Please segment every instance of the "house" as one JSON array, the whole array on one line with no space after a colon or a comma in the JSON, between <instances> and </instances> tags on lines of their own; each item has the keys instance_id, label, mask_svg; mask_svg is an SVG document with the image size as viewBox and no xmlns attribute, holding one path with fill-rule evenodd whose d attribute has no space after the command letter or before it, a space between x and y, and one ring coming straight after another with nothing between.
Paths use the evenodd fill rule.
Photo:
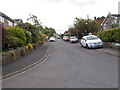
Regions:
<instances>
[{"instance_id":1,"label":"house","mask_svg":"<svg viewBox=\"0 0 120 90\"><path fill-rule=\"evenodd\" d=\"M11 19L9 16L5 15L4 13L0 12L0 47L1 47L1 45L2 45L2 48L4 48L6 44L6 35L5 35L5 28L11 27L17 25L19 22L24 22L21 19ZM2 44L1 44L2 43Z\"/></svg>"},{"instance_id":2,"label":"house","mask_svg":"<svg viewBox=\"0 0 120 90\"><path fill-rule=\"evenodd\" d=\"M12 19L8 16L1 12L0 13L0 24L2 24L5 28L9 27L14 26L14 20Z\"/></svg>"},{"instance_id":3,"label":"house","mask_svg":"<svg viewBox=\"0 0 120 90\"><path fill-rule=\"evenodd\" d=\"M23 23L22 19L14 19L14 25L15 27L18 23L22 22L20 23Z\"/></svg>"},{"instance_id":4,"label":"house","mask_svg":"<svg viewBox=\"0 0 120 90\"><path fill-rule=\"evenodd\" d=\"M101 17L97 17L99 18L94 17L94 19L97 23L98 21L99 26L100 24L99 31L100 31L102 27L102 23L105 19L105 17L103 16Z\"/></svg>"},{"instance_id":5,"label":"house","mask_svg":"<svg viewBox=\"0 0 120 90\"><path fill-rule=\"evenodd\" d=\"M120 14L111 14L109 13L102 23L101 25L102 25L101 31L104 30L112 28L116 28L120 27L119 22L120 18Z\"/></svg>"},{"instance_id":6,"label":"house","mask_svg":"<svg viewBox=\"0 0 120 90\"><path fill-rule=\"evenodd\" d=\"M0 35L1 33L0 38L1 38L0 41L0 47L4 48L6 45L6 41L5 28L7 28L13 26L14 26L14 20L12 19L8 16L1 12L0 13Z\"/></svg>"}]
</instances>

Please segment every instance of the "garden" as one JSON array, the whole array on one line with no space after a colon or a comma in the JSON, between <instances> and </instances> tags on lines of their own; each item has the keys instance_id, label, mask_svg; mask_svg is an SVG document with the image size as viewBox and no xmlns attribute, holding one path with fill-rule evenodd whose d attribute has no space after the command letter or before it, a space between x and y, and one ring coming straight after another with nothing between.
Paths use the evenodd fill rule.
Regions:
<instances>
[{"instance_id":1,"label":"garden","mask_svg":"<svg viewBox=\"0 0 120 90\"><path fill-rule=\"evenodd\" d=\"M46 41L47 41L46 37L47 35L45 31L45 27L44 29L37 19L36 16L33 15L32 17L29 17L33 20L34 24L28 23L29 22L25 23L19 23L15 26L7 28L4 28L3 31L4 32L2 36L3 36L2 38L4 42L2 44L2 61L0 63L3 65L10 63L17 60L21 57L29 53L34 49L42 45ZM48 35L49 33L51 30L51 29L47 28L48 29L47 31ZM53 28L52 30L54 30L54 33L53 31L52 36L55 32L55 31Z\"/></svg>"}]
</instances>

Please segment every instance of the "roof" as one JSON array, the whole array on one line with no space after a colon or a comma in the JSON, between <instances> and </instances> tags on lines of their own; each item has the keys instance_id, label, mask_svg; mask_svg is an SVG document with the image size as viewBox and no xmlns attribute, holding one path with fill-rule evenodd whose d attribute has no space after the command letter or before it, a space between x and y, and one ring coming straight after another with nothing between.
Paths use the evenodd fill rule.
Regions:
<instances>
[{"instance_id":1,"label":"roof","mask_svg":"<svg viewBox=\"0 0 120 90\"><path fill-rule=\"evenodd\" d=\"M104 22L105 17L103 16L101 17L99 19L99 17L96 19L94 20L96 21L100 24L102 24L103 20Z\"/></svg>"},{"instance_id":2,"label":"roof","mask_svg":"<svg viewBox=\"0 0 120 90\"><path fill-rule=\"evenodd\" d=\"M15 21L3 13L1 12L0 11L0 16L4 17L5 18L6 18L12 22L13 22Z\"/></svg>"},{"instance_id":3,"label":"roof","mask_svg":"<svg viewBox=\"0 0 120 90\"><path fill-rule=\"evenodd\" d=\"M120 17L120 14L113 14L110 16Z\"/></svg>"},{"instance_id":4,"label":"roof","mask_svg":"<svg viewBox=\"0 0 120 90\"><path fill-rule=\"evenodd\" d=\"M23 22L22 19L14 19L15 24L16 23Z\"/></svg>"},{"instance_id":5,"label":"roof","mask_svg":"<svg viewBox=\"0 0 120 90\"><path fill-rule=\"evenodd\" d=\"M14 21L22 21L22 19L14 19Z\"/></svg>"},{"instance_id":6,"label":"roof","mask_svg":"<svg viewBox=\"0 0 120 90\"><path fill-rule=\"evenodd\" d=\"M111 14L109 13L102 23L102 25L106 22L109 17L116 19L114 18L116 17L120 17L120 14Z\"/></svg>"}]
</instances>

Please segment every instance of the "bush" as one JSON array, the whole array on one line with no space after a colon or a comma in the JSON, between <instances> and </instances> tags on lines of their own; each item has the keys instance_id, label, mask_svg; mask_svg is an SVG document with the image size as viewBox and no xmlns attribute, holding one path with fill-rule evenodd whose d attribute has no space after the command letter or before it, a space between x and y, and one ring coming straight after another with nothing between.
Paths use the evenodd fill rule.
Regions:
<instances>
[{"instance_id":1,"label":"bush","mask_svg":"<svg viewBox=\"0 0 120 90\"><path fill-rule=\"evenodd\" d=\"M24 45L24 42L20 39L19 38L7 35L7 39L8 47L11 48L15 48L20 47Z\"/></svg>"},{"instance_id":2,"label":"bush","mask_svg":"<svg viewBox=\"0 0 120 90\"><path fill-rule=\"evenodd\" d=\"M26 30L24 30L24 31L26 35L26 43L31 43L32 41L32 33Z\"/></svg>"},{"instance_id":3,"label":"bush","mask_svg":"<svg viewBox=\"0 0 120 90\"><path fill-rule=\"evenodd\" d=\"M114 29L104 30L98 33L98 35L103 41L110 42L120 42L120 28L112 28Z\"/></svg>"},{"instance_id":4,"label":"bush","mask_svg":"<svg viewBox=\"0 0 120 90\"><path fill-rule=\"evenodd\" d=\"M9 48L16 48L20 46L22 46L26 44L26 36L24 32L21 28L15 27L11 27L9 28L8 28L4 31L6 31L7 39L7 43Z\"/></svg>"},{"instance_id":5,"label":"bush","mask_svg":"<svg viewBox=\"0 0 120 90\"><path fill-rule=\"evenodd\" d=\"M26 36L23 30L24 29L22 29L18 27L12 27L8 28L5 30L7 35L19 38L20 39L24 42L25 45L26 41Z\"/></svg>"}]
</instances>

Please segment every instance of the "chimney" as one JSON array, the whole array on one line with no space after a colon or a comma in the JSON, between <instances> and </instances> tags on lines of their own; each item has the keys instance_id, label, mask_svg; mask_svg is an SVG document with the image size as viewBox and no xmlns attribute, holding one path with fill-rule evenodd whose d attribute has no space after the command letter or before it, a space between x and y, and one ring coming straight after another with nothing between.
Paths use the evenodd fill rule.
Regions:
<instances>
[{"instance_id":1,"label":"chimney","mask_svg":"<svg viewBox=\"0 0 120 90\"><path fill-rule=\"evenodd\" d=\"M94 17L94 20L96 20L96 17Z\"/></svg>"}]
</instances>

